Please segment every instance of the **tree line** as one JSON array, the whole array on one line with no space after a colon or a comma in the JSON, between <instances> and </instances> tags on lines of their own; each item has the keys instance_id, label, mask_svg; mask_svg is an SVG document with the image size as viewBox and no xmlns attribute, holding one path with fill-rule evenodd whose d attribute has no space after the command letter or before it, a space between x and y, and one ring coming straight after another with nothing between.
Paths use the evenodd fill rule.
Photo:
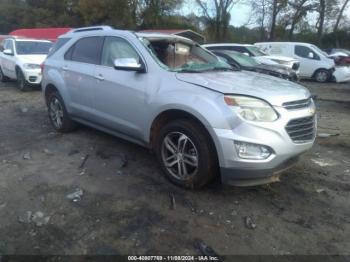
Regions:
<instances>
[{"instance_id":1,"label":"tree line","mask_svg":"<svg viewBox=\"0 0 350 262\"><path fill-rule=\"evenodd\" d=\"M236 42L249 43L268 40L273 41L303 41L315 43L323 47L330 47L337 46L350 47L350 27L348 21L348 8L350 4L350 0L98 0L0 0L0 33L5 34L13 30L21 28L52 27L76 27L101 24L107 24L119 28L133 30L171 28L191 29L202 33L206 38L208 42ZM233 8L238 8L240 4L246 4L251 6L251 17L245 26L235 27L230 24L236 18L231 15ZM183 5L190 5L193 11L185 16L182 11Z\"/></svg>"}]
</instances>

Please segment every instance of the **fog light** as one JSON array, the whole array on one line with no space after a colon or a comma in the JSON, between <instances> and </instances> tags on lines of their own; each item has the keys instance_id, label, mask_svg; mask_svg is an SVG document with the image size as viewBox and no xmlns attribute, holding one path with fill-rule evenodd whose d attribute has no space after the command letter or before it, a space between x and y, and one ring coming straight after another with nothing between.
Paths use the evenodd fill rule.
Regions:
<instances>
[{"instance_id":1,"label":"fog light","mask_svg":"<svg viewBox=\"0 0 350 262\"><path fill-rule=\"evenodd\" d=\"M272 152L272 151L269 147L261 145L242 142L235 141L235 146L239 157L243 159L258 160L264 160L271 156Z\"/></svg>"}]
</instances>

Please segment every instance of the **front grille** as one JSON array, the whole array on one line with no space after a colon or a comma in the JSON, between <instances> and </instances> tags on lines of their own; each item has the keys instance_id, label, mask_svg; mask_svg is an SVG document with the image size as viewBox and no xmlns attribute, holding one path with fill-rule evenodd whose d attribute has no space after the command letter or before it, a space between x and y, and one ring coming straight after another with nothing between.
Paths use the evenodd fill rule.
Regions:
<instances>
[{"instance_id":1,"label":"front grille","mask_svg":"<svg viewBox=\"0 0 350 262\"><path fill-rule=\"evenodd\" d=\"M301 143L313 140L315 137L316 124L315 123L315 116L311 116L313 117L308 117L291 120L287 125L285 129L291 138L293 142L297 143Z\"/></svg>"},{"instance_id":2,"label":"front grille","mask_svg":"<svg viewBox=\"0 0 350 262\"><path fill-rule=\"evenodd\" d=\"M37 79L38 78L34 76L30 76L29 79L30 82L35 82Z\"/></svg>"},{"instance_id":3,"label":"front grille","mask_svg":"<svg viewBox=\"0 0 350 262\"><path fill-rule=\"evenodd\" d=\"M310 105L312 101L310 97L309 99L299 100L297 101L287 102L282 105L285 109L290 110L300 109L304 108L308 108Z\"/></svg>"}]
</instances>

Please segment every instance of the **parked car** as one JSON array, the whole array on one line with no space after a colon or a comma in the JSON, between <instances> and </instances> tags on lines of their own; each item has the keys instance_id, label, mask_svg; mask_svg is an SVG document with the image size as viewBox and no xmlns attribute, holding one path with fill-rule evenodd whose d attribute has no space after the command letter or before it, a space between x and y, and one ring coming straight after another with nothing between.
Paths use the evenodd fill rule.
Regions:
<instances>
[{"instance_id":1,"label":"parked car","mask_svg":"<svg viewBox=\"0 0 350 262\"><path fill-rule=\"evenodd\" d=\"M269 55L264 52L255 46L247 44L234 44L225 43L221 44L209 44L202 46L211 51L217 51L221 50L234 51L239 52L251 57L254 57L255 60L263 64L270 65L274 65L279 64L291 69L298 71L300 64L298 60L289 57L281 56L276 56Z\"/></svg>"},{"instance_id":2,"label":"parked car","mask_svg":"<svg viewBox=\"0 0 350 262\"><path fill-rule=\"evenodd\" d=\"M243 70L256 72L265 74L273 76L292 81L298 81L298 77L296 73L293 69L287 68L278 64L274 65L265 65L258 62L253 58L245 55L241 53L233 51L213 51L213 53L235 68Z\"/></svg>"},{"instance_id":3,"label":"parked car","mask_svg":"<svg viewBox=\"0 0 350 262\"><path fill-rule=\"evenodd\" d=\"M155 33L137 33L104 27L90 27L77 29L61 36L44 64L42 89L48 108L49 119L56 130L62 132L68 132L76 129L76 122L81 123L136 143L154 150L164 173L175 184L188 188L198 188L207 184L220 174L223 183L242 186L263 184L278 181L281 172L295 163L300 155L311 148L314 142L316 131L315 105L308 90L296 83L251 72L233 71L230 66L191 40L178 36Z\"/></svg>"},{"instance_id":4,"label":"parked car","mask_svg":"<svg viewBox=\"0 0 350 262\"><path fill-rule=\"evenodd\" d=\"M316 46L311 44L306 43L290 42L266 42L262 43L256 43L255 45L264 51L272 55L282 55L298 59L300 62L300 66L299 73L301 78L313 79L319 82L326 82L330 80L335 70L335 64L333 60L328 57L325 53Z\"/></svg>"},{"instance_id":5,"label":"parked car","mask_svg":"<svg viewBox=\"0 0 350 262\"><path fill-rule=\"evenodd\" d=\"M41 65L44 61L49 51L52 46L52 42L43 40L11 38L4 39L3 46L4 50L0 54L0 81L5 82L11 79L17 80L18 88L22 91L26 90L31 85L40 85L42 80L41 69Z\"/></svg>"},{"instance_id":6,"label":"parked car","mask_svg":"<svg viewBox=\"0 0 350 262\"><path fill-rule=\"evenodd\" d=\"M328 55L330 58L334 59L336 65L350 65L350 51L345 49L326 49L325 51Z\"/></svg>"}]
</instances>

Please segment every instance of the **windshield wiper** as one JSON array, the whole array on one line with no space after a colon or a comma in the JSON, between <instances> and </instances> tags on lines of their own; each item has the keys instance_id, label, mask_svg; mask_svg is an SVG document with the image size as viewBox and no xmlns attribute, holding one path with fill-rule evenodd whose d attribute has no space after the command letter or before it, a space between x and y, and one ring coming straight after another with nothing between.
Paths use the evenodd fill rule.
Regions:
<instances>
[{"instance_id":1,"label":"windshield wiper","mask_svg":"<svg viewBox=\"0 0 350 262\"><path fill-rule=\"evenodd\" d=\"M203 70L197 70L185 68L180 70L179 69L178 73L201 73L205 71Z\"/></svg>"}]
</instances>

